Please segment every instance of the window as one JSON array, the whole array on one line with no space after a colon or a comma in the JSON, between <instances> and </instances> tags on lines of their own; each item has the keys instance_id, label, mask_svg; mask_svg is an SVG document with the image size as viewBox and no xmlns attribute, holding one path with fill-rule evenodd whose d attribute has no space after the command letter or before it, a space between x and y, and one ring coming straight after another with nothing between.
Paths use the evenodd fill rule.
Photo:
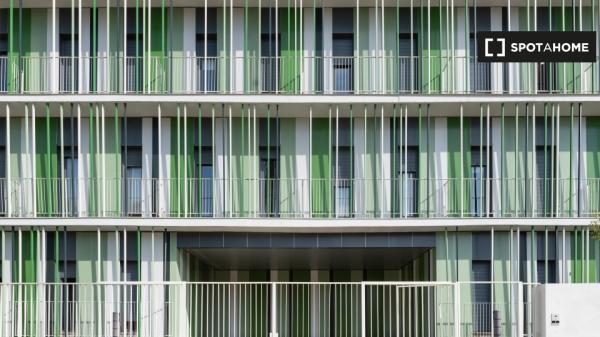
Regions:
<instances>
[{"instance_id":1,"label":"window","mask_svg":"<svg viewBox=\"0 0 600 337\"><path fill-rule=\"evenodd\" d=\"M277 13L274 8L263 8L261 13L262 17L261 38L261 57L260 61L261 71L261 87L263 92L272 92L278 90L279 70L279 60L276 58L281 55L281 35L276 33L275 20Z\"/></svg>"},{"instance_id":2,"label":"window","mask_svg":"<svg viewBox=\"0 0 600 337\"><path fill-rule=\"evenodd\" d=\"M127 11L126 51L126 58L125 62L126 72L126 90L134 92L142 90L144 81L143 77L144 73L143 68L143 44L144 44L142 31L143 31L141 18L142 14L140 10L137 14L139 16L136 23L136 8L129 8Z\"/></svg>"},{"instance_id":3,"label":"window","mask_svg":"<svg viewBox=\"0 0 600 337\"><path fill-rule=\"evenodd\" d=\"M399 87L399 91L408 92L417 87L418 69L418 33L399 33L398 50L398 55Z\"/></svg>"},{"instance_id":4,"label":"window","mask_svg":"<svg viewBox=\"0 0 600 337\"><path fill-rule=\"evenodd\" d=\"M124 118L122 122L123 141L122 146L122 175L124 178L123 185L123 210L126 216L140 216L142 212L143 191L142 168L142 146L141 142L142 136L142 118Z\"/></svg>"},{"instance_id":5,"label":"window","mask_svg":"<svg viewBox=\"0 0 600 337\"><path fill-rule=\"evenodd\" d=\"M197 74L196 78L199 91L217 91L218 69L217 48L218 50L217 33L216 8L196 8L196 46Z\"/></svg>"},{"instance_id":6,"label":"window","mask_svg":"<svg viewBox=\"0 0 600 337\"><path fill-rule=\"evenodd\" d=\"M210 118L203 118L196 122L194 139L195 145L194 155L195 165L195 175L196 179L193 182L193 193L191 205L192 210L191 213L201 216L212 216L213 212L213 159L212 136L212 124Z\"/></svg>"},{"instance_id":7,"label":"window","mask_svg":"<svg viewBox=\"0 0 600 337\"><path fill-rule=\"evenodd\" d=\"M473 92L487 92L491 91L491 64L486 62L477 62L477 32L486 31L490 31L491 13L489 7L471 7L469 10L469 26L470 30L469 47L469 64L470 90Z\"/></svg>"},{"instance_id":8,"label":"window","mask_svg":"<svg viewBox=\"0 0 600 337\"><path fill-rule=\"evenodd\" d=\"M333 71L333 90L336 92L352 92L353 88L354 39L353 28L353 8L333 8L333 33L332 37Z\"/></svg>"},{"instance_id":9,"label":"window","mask_svg":"<svg viewBox=\"0 0 600 337\"><path fill-rule=\"evenodd\" d=\"M537 71L538 75L537 82L537 89L541 92L551 92L556 90L559 88L558 79L558 64L551 62L540 62L536 64L538 68ZM550 12L548 7L537 7L537 31L551 31L549 14Z\"/></svg>"},{"instance_id":10,"label":"window","mask_svg":"<svg viewBox=\"0 0 600 337\"><path fill-rule=\"evenodd\" d=\"M557 283L556 274L556 232L552 231L548 231L546 241L546 233L543 231L539 231L535 233L537 238L535 250L536 254L535 258L536 260L536 269L537 279L533 280L539 283Z\"/></svg>"},{"instance_id":11,"label":"window","mask_svg":"<svg viewBox=\"0 0 600 337\"><path fill-rule=\"evenodd\" d=\"M65 313L61 319L60 328L62 332L74 332L75 326L75 322L72 315L67 315L68 312L73 312L73 308L72 303L76 303L77 299L77 292L73 284L77 282L76 273L76 232L71 232L62 231L58 232L48 232L46 239L46 260L48 265L46 277L47 282L60 282L60 292L49 291L47 296L49 296L50 300L58 302L57 305L61 307L62 312ZM55 265L58 271L55 275Z\"/></svg>"},{"instance_id":12,"label":"window","mask_svg":"<svg viewBox=\"0 0 600 337\"><path fill-rule=\"evenodd\" d=\"M259 153L259 192L260 214L264 216L279 216L279 132L278 128L279 126L277 119L267 119L261 118L259 121L259 136L260 140Z\"/></svg>"},{"instance_id":13,"label":"window","mask_svg":"<svg viewBox=\"0 0 600 337\"><path fill-rule=\"evenodd\" d=\"M473 333L479 333L491 331L490 327L491 313L493 309L491 305L492 300L491 285L491 236L489 232L473 232L472 237L472 252L473 260L471 264L471 279L474 283L471 288L472 296Z\"/></svg>"},{"instance_id":14,"label":"window","mask_svg":"<svg viewBox=\"0 0 600 337\"><path fill-rule=\"evenodd\" d=\"M411 30L411 12L409 8L400 8L398 11L398 29L399 29L397 53L398 53L398 90L401 92L409 92L413 89L418 89L418 58L419 54L418 41L418 19L417 12L413 13L413 26Z\"/></svg>"},{"instance_id":15,"label":"window","mask_svg":"<svg viewBox=\"0 0 600 337\"><path fill-rule=\"evenodd\" d=\"M408 146L406 149L406 156L402 156L401 160L402 164L402 168L399 172L399 184L403 187L401 194L403 197L403 204L401 207L405 210L404 214L410 217L414 217L418 215L417 203L418 183L418 147L414 146Z\"/></svg>"},{"instance_id":16,"label":"window","mask_svg":"<svg viewBox=\"0 0 600 337\"><path fill-rule=\"evenodd\" d=\"M474 283L472 286L472 304L473 326L473 333L479 333L491 331L490 326L491 313L492 309L491 302L491 283ZM474 260L472 263L472 280L475 282L489 282L491 279L491 270L490 261L481 261Z\"/></svg>"},{"instance_id":17,"label":"window","mask_svg":"<svg viewBox=\"0 0 600 337\"><path fill-rule=\"evenodd\" d=\"M60 209L64 211L67 215L72 216L77 215L78 197L77 199L78 191L78 181L77 177L78 167L77 151L76 147L66 146L64 148L64 163L63 170L60 177L65 180L59 187L59 189L65 189L65 201L62 200L62 190L60 194L61 197L59 201Z\"/></svg>"},{"instance_id":18,"label":"window","mask_svg":"<svg viewBox=\"0 0 600 337\"><path fill-rule=\"evenodd\" d=\"M8 9L0 9L0 92L5 92L8 88L7 77L8 79L8 61L7 57L8 53Z\"/></svg>"},{"instance_id":19,"label":"window","mask_svg":"<svg viewBox=\"0 0 600 337\"><path fill-rule=\"evenodd\" d=\"M492 205L491 190L492 186L491 182L492 164L491 147L487 148L488 131L485 125L481 124L486 122L477 116L469 119L470 125L470 149L471 161L469 171L468 183L470 215L479 217L486 216L491 213ZM491 143L491 133L489 137Z\"/></svg>"},{"instance_id":20,"label":"window","mask_svg":"<svg viewBox=\"0 0 600 337\"><path fill-rule=\"evenodd\" d=\"M126 247L124 244L124 235L121 231L119 234L120 279L124 281L131 282L139 281L140 277L138 273L138 246L137 233L133 232L128 232L126 236ZM121 321L120 327L126 331L135 333L137 330L137 323L138 297L136 293L141 290L139 285L132 285L120 292L121 299L119 300L127 307L123 310L128 314L121 313L119 318Z\"/></svg>"},{"instance_id":21,"label":"window","mask_svg":"<svg viewBox=\"0 0 600 337\"><path fill-rule=\"evenodd\" d=\"M59 55L59 90L62 92L76 91L78 89L79 71L78 73L79 60L77 59L79 51L79 38L77 26L78 18L78 10L73 11L69 8L59 8L59 39L58 43ZM71 25L75 21L75 26Z\"/></svg>"},{"instance_id":22,"label":"window","mask_svg":"<svg viewBox=\"0 0 600 337\"><path fill-rule=\"evenodd\" d=\"M471 215L476 216L482 216L484 212L484 199L486 179L485 175L486 167L477 165L471 165L471 181L472 181L470 194L471 196L470 209Z\"/></svg>"},{"instance_id":23,"label":"window","mask_svg":"<svg viewBox=\"0 0 600 337\"><path fill-rule=\"evenodd\" d=\"M536 134L535 147L535 185L536 191L535 210L536 216L551 216L554 194L556 186L556 163L555 154L556 148L552 143L552 131L544 132L544 117L538 117L535 121ZM548 128L551 128L551 118L546 121ZM546 135L546 141L544 141L544 135Z\"/></svg>"},{"instance_id":24,"label":"window","mask_svg":"<svg viewBox=\"0 0 600 337\"><path fill-rule=\"evenodd\" d=\"M391 145L395 150L395 156L393 163L392 171L396 180L394 190L394 213L398 216L414 217L418 215L418 175L419 165L418 161L419 157L418 134L418 119L411 117L406 119L402 118L398 118L392 123L396 128L392 142L396 143Z\"/></svg>"},{"instance_id":25,"label":"window","mask_svg":"<svg viewBox=\"0 0 600 337\"><path fill-rule=\"evenodd\" d=\"M335 125L332 134L332 149L331 154L334 201L334 208L336 216L341 217L350 217L352 214L352 189L353 183L352 170L353 166L352 157L352 144L350 143L351 125L349 118L340 118L338 122L338 128L339 136L336 135Z\"/></svg>"}]
</instances>

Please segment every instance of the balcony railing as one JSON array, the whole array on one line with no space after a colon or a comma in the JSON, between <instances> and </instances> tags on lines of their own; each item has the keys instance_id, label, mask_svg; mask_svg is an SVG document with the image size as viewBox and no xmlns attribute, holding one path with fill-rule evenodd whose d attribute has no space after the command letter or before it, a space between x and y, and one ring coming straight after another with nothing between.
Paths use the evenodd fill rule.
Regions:
<instances>
[{"instance_id":1,"label":"balcony railing","mask_svg":"<svg viewBox=\"0 0 600 337\"><path fill-rule=\"evenodd\" d=\"M196 282L46 283L1 283L0 288L0 332L2 336L76 337L138 337L169 336L173 337L272 336L386 337L397 336L411 337L430 336L444 337L475 336L532 336L533 309L530 303L535 285L495 282L493 289L504 289L501 302L480 302L471 300L473 283L418 282L366 282L344 283L238 282L201 283Z\"/></svg>"},{"instance_id":2,"label":"balcony railing","mask_svg":"<svg viewBox=\"0 0 600 337\"><path fill-rule=\"evenodd\" d=\"M504 64L478 62L474 57L454 56L423 56L296 57L292 56L265 57L255 56L237 57L157 56L137 57L89 56L69 57L28 56L24 57L0 57L0 92L17 94L86 93L111 94L121 93L144 94L259 94L264 93L277 94L437 94L504 93L522 94L539 93L588 94L600 94L600 76L598 63L577 63Z\"/></svg>"},{"instance_id":3,"label":"balcony railing","mask_svg":"<svg viewBox=\"0 0 600 337\"><path fill-rule=\"evenodd\" d=\"M457 179L252 179L81 179L38 178L34 179L0 179L0 217L178 217L247 218L273 217L288 218L404 218L492 217L501 218L524 217L594 217L600 214L600 179L475 179L469 178Z\"/></svg>"}]
</instances>

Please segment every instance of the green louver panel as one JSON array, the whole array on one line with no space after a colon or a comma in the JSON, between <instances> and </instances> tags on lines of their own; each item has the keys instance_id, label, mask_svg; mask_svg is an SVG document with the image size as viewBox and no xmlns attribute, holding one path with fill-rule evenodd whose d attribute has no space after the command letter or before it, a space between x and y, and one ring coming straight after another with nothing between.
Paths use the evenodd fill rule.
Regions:
<instances>
[{"instance_id":1,"label":"green louver panel","mask_svg":"<svg viewBox=\"0 0 600 337\"><path fill-rule=\"evenodd\" d=\"M230 49L230 43L229 39L230 35L230 9L222 7L218 7L217 10L217 51L219 59L217 67L218 77L218 90L222 92L227 92L230 88L230 75L229 71L230 67L230 58L231 54Z\"/></svg>"},{"instance_id":2,"label":"green louver panel","mask_svg":"<svg viewBox=\"0 0 600 337\"><path fill-rule=\"evenodd\" d=\"M167 23L169 28L170 26L171 31L168 36L168 41L170 41L170 46L172 50L170 50L173 60L168 71L171 75L172 89L178 92L184 92L185 88L186 78L189 74L189 68L185 57L183 40L184 38L184 8L174 8L172 16L173 18L172 22Z\"/></svg>"},{"instance_id":3,"label":"green louver panel","mask_svg":"<svg viewBox=\"0 0 600 337\"><path fill-rule=\"evenodd\" d=\"M167 90L168 86L167 79L168 69L166 56L168 55L166 48L167 34L167 29L169 22L169 17L166 10L163 12L161 8L154 8L149 12L152 17L150 31L151 29L150 54L150 65L146 71L147 75L151 79L148 84L150 90L163 91ZM163 28L163 23L165 27Z\"/></svg>"},{"instance_id":4,"label":"green louver panel","mask_svg":"<svg viewBox=\"0 0 600 337\"><path fill-rule=\"evenodd\" d=\"M360 137L365 137L365 152L363 157L364 167L362 186L357 186L357 193L362 193L362 199L364 203L364 212L369 216L377 216L380 212L380 204L385 201L382 200L383 192L381 164L382 160L381 155L381 117L376 117L363 119L366 123L366 135ZM377 107L373 112L376 116L379 112L380 107ZM334 152L332 160L336 161Z\"/></svg>"},{"instance_id":5,"label":"green louver panel","mask_svg":"<svg viewBox=\"0 0 600 337\"><path fill-rule=\"evenodd\" d=\"M355 78L356 88L359 92L364 92L370 89L370 84L374 78L371 76L372 68L370 61L369 63L371 49L369 47L369 38L365 38L369 36L369 8L362 7L358 9L358 19L356 9L353 10L353 17L355 30L356 32L354 42L356 51L354 56L358 56L356 70L354 74Z\"/></svg>"},{"instance_id":6,"label":"green louver panel","mask_svg":"<svg viewBox=\"0 0 600 337\"><path fill-rule=\"evenodd\" d=\"M35 157L36 164L35 169L36 202L37 216L55 216L59 214L59 206L58 202L60 193L60 183L58 171L58 151L59 129L59 122L58 118L41 117L36 118L35 139L36 152Z\"/></svg>"},{"instance_id":7,"label":"green louver panel","mask_svg":"<svg viewBox=\"0 0 600 337\"><path fill-rule=\"evenodd\" d=\"M261 74L260 61L260 43L261 43L259 19L259 12L258 8L246 8L246 16L244 24L245 59L244 68L244 92L259 92L261 83L259 82ZM261 18L263 21L265 18Z\"/></svg>"},{"instance_id":8,"label":"green louver panel","mask_svg":"<svg viewBox=\"0 0 600 337\"><path fill-rule=\"evenodd\" d=\"M461 139L460 121L460 117L447 117L447 124L448 167L448 213L454 216L460 216L462 211L466 213L468 210L470 189L467 181L471 161L470 140L470 120L467 118L463 118L463 124L462 141ZM461 140L462 144L462 159L461 157ZM464 178L461 182L461 177ZM461 169L463 170L462 176Z\"/></svg>"},{"instance_id":9,"label":"green louver panel","mask_svg":"<svg viewBox=\"0 0 600 337\"><path fill-rule=\"evenodd\" d=\"M309 186L302 181L296 181L297 174L296 169L296 119L292 118L279 118L280 131L280 135L284 135L280 140L280 155L279 159L280 165L280 184L279 209L281 214L293 214L299 209L296 207L298 196L302 195Z\"/></svg>"},{"instance_id":10,"label":"green louver panel","mask_svg":"<svg viewBox=\"0 0 600 337\"><path fill-rule=\"evenodd\" d=\"M193 203L192 194L194 193L193 188L193 184L186 185L186 177L188 180L194 177L194 134L196 118L187 118L187 123L184 122L183 113L183 106L177 107L179 116L171 119L171 143L170 178L168 183L170 198L170 206L171 216L183 216L186 210L190 211ZM193 109L188 109L188 116L192 113ZM185 198L186 190L188 196ZM187 199L187 208L185 205Z\"/></svg>"},{"instance_id":11,"label":"green louver panel","mask_svg":"<svg viewBox=\"0 0 600 337\"><path fill-rule=\"evenodd\" d=\"M326 217L330 215L332 210L331 191L331 174L330 141L330 121L326 118L314 118L312 121L312 139L311 168L312 199L311 212L314 217Z\"/></svg>"},{"instance_id":12,"label":"green louver panel","mask_svg":"<svg viewBox=\"0 0 600 337\"><path fill-rule=\"evenodd\" d=\"M280 75L279 82L280 90L285 93L294 93L300 91L300 67L301 63L299 57L301 54L300 25L299 18L299 13L294 13L294 10L289 7L286 9L284 8L279 10L279 31L281 36L280 57Z\"/></svg>"},{"instance_id":13,"label":"green louver panel","mask_svg":"<svg viewBox=\"0 0 600 337\"><path fill-rule=\"evenodd\" d=\"M442 55L440 42L441 31L439 18L440 14L439 8L431 8L429 11L426 9L421 10L419 21L420 32L418 40L419 46L419 50L422 54L420 55L421 81L421 90L425 93L436 93L441 91L442 75Z\"/></svg>"},{"instance_id":14,"label":"green louver panel","mask_svg":"<svg viewBox=\"0 0 600 337\"><path fill-rule=\"evenodd\" d=\"M255 208L255 200L254 192L257 187L253 178L256 168L253 145L253 118L247 118L248 110L242 112L247 116L244 118L233 118L231 125L232 130L231 145L232 152L231 157L231 166L230 170L231 176L231 201L230 210L233 216L239 216L246 217L252 215Z\"/></svg>"}]
</instances>

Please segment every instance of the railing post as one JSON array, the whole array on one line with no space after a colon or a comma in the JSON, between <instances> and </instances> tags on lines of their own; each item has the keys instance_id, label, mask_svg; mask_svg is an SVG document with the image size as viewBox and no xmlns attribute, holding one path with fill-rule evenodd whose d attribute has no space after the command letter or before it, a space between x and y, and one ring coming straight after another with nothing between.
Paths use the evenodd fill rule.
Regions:
<instances>
[{"instance_id":1,"label":"railing post","mask_svg":"<svg viewBox=\"0 0 600 337\"><path fill-rule=\"evenodd\" d=\"M516 321L517 319L517 336L524 336L525 334L523 321L524 305L525 305L523 295L523 283L519 282L517 285L517 306L518 308Z\"/></svg>"},{"instance_id":2,"label":"railing post","mask_svg":"<svg viewBox=\"0 0 600 337\"><path fill-rule=\"evenodd\" d=\"M270 317L270 330L269 337L278 337L277 328L277 285L274 281L272 284L271 282L271 306Z\"/></svg>"},{"instance_id":3,"label":"railing post","mask_svg":"<svg viewBox=\"0 0 600 337\"><path fill-rule=\"evenodd\" d=\"M363 282L361 282L361 337L366 337L366 284Z\"/></svg>"},{"instance_id":4,"label":"railing post","mask_svg":"<svg viewBox=\"0 0 600 337\"><path fill-rule=\"evenodd\" d=\"M460 283L456 282L454 284L454 321L455 337L459 337L460 335L460 319L461 315L460 304Z\"/></svg>"}]
</instances>

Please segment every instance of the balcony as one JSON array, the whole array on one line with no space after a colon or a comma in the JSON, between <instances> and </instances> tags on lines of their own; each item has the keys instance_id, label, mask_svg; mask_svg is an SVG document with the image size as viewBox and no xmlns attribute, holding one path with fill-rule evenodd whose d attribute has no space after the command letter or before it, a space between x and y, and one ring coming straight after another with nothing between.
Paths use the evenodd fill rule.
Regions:
<instances>
[{"instance_id":1,"label":"balcony","mask_svg":"<svg viewBox=\"0 0 600 337\"><path fill-rule=\"evenodd\" d=\"M44 178L0 180L0 217L148 217L227 218L345 218L368 219L419 218L541 218L594 217L600 213L600 179L470 179L410 179L405 177L396 179L177 179L75 179Z\"/></svg>"},{"instance_id":2,"label":"balcony","mask_svg":"<svg viewBox=\"0 0 600 337\"><path fill-rule=\"evenodd\" d=\"M600 94L599 78L593 74L595 63L569 64L564 63L514 64L479 63L472 57L449 56L445 57L433 56L400 57L384 56L332 57L198 57L194 56L168 57L153 56L145 57L26 57L0 57L0 92L12 94L61 94L73 93L96 94L350 94L373 95L448 94L528 94L537 93Z\"/></svg>"},{"instance_id":3,"label":"balcony","mask_svg":"<svg viewBox=\"0 0 600 337\"><path fill-rule=\"evenodd\" d=\"M0 330L3 336L71 336L86 337L99 336L114 337L185 336L208 337L278 336L381 337L402 336L407 337L430 336L444 337L461 336L532 336L535 313L530 301L536 284L496 282L491 285L497 292L498 301L478 302L472 300L474 283L417 282L294 283L288 282L103 282L99 283L3 283L0 287Z\"/></svg>"}]
</instances>

